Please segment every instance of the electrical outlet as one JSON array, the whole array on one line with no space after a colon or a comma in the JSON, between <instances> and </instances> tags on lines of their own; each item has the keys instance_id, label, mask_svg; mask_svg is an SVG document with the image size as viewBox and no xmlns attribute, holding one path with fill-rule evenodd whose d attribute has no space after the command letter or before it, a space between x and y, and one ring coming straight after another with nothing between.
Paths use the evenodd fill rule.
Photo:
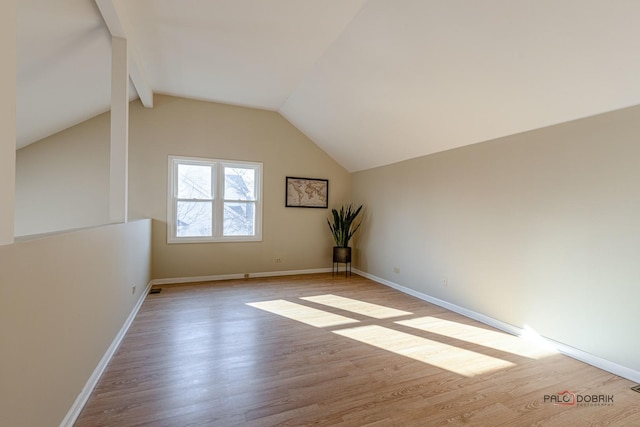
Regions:
<instances>
[{"instance_id":1,"label":"electrical outlet","mask_svg":"<svg viewBox=\"0 0 640 427\"><path fill-rule=\"evenodd\" d=\"M274 262L277 263L281 263L283 262L281 258L275 258Z\"/></svg>"},{"instance_id":2,"label":"electrical outlet","mask_svg":"<svg viewBox=\"0 0 640 427\"><path fill-rule=\"evenodd\" d=\"M398 274L400 273L400 269L398 267L394 267L393 270L394 273Z\"/></svg>"},{"instance_id":3,"label":"electrical outlet","mask_svg":"<svg viewBox=\"0 0 640 427\"><path fill-rule=\"evenodd\" d=\"M136 295L135 294L136 290L136 286L134 284L132 287L132 294Z\"/></svg>"},{"instance_id":4,"label":"electrical outlet","mask_svg":"<svg viewBox=\"0 0 640 427\"><path fill-rule=\"evenodd\" d=\"M445 276L442 280L442 286L447 287L448 287L448 278Z\"/></svg>"}]
</instances>

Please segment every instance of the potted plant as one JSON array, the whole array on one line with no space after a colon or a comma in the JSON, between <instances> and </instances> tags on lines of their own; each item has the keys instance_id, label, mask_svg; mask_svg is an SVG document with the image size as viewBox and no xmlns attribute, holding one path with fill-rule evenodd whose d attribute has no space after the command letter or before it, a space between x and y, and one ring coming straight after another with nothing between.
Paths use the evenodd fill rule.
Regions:
<instances>
[{"instance_id":1,"label":"potted plant","mask_svg":"<svg viewBox=\"0 0 640 427\"><path fill-rule=\"evenodd\" d=\"M349 241L362 223L355 224L354 222L360 213L363 206L361 204L357 209L352 204L341 206L339 210L332 208L332 221L327 219L328 224L333 236L336 245L333 249L333 262L344 263L351 262L351 247L349 247Z\"/></svg>"}]
</instances>

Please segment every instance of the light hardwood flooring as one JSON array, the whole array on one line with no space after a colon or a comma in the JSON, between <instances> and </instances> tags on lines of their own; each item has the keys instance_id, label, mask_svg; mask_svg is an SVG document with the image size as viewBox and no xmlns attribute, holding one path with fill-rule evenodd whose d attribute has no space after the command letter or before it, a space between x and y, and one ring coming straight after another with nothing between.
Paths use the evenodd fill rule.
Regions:
<instances>
[{"instance_id":1,"label":"light hardwood flooring","mask_svg":"<svg viewBox=\"0 0 640 427\"><path fill-rule=\"evenodd\" d=\"M76 426L381 426L640 426L640 394L631 390L632 382L496 330L482 324L358 276L346 277L321 274L181 285L162 286L162 293L148 295L129 331L76 422ZM555 405L544 398L566 391L574 393L583 404ZM593 405L583 401L594 394L614 401Z\"/></svg>"}]
</instances>

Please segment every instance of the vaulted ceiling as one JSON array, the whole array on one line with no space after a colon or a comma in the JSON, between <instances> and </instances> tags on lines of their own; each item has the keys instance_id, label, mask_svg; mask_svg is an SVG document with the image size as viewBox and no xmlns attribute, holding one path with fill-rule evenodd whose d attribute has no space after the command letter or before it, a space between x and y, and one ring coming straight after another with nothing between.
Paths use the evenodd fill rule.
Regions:
<instances>
[{"instance_id":1,"label":"vaulted ceiling","mask_svg":"<svg viewBox=\"0 0 640 427\"><path fill-rule=\"evenodd\" d=\"M110 109L111 33L127 37L136 74L132 76L133 96L153 92L277 111L351 172L640 104L640 0L625 0L277 0L22 0L18 2L17 43L17 145L18 149Z\"/></svg>"}]
</instances>

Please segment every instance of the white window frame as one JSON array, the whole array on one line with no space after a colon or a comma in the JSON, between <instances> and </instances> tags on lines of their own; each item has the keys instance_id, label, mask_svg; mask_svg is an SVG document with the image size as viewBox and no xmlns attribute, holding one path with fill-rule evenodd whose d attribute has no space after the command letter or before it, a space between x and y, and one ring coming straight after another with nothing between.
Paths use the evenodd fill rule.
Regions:
<instances>
[{"instance_id":1,"label":"white window frame","mask_svg":"<svg viewBox=\"0 0 640 427\"><path fill-rule=\"evenodd\" d=\"M168 163L167 226L167 243L194 243L217 242L249 242L262 241L262 163L256 162L227 160L177 156L168 156ZM177 213L178 193L178 168L179 164L200 165L212 167L212 184L213 190L212 201L212 236L191 236L185 237L177 236ZM254 234L245 236L223 236L223 230L224 202L233 202L250 203L252 201L224 199L224 192L225 180L224 173L225 167L233 167L254 169L256 171L255 178L255 213Z\"/></svg>"}]
</instances>

